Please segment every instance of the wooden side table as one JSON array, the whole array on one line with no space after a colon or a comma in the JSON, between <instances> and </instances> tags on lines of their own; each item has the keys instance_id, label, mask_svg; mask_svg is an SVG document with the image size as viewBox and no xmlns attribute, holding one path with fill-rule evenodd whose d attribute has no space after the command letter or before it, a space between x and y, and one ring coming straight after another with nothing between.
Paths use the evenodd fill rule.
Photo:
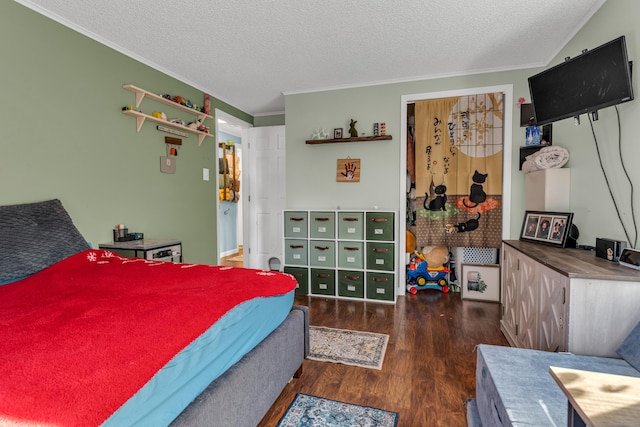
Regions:
<instances>
[{"instance_id":1,"label":"wooden side table","mask_svg":"<svg viewBox=\"0 0 640 427\"><path fill-rule=\"evenodd\" d=\"M568 398L569 405L568 412L568 426L582 427L587 426L593 427L610 426L637 426L640 419L640 378L603 373L556 367L550 366L549 372Z\"/></svg>"},{"instance_id":2,"label":"wooden side table","mask_svg":"<svg viewBox=\"0 0 640 427\"><path fill-rule=\"evenodd\" d=\"M99 249L109 249L119 251L133 251L134 257L138 257L141 253L143 258L149 260L168 261L172 261L178 258L180 263L183 261L182 250L182 243L180 240L160 239L143 239L130 241L101 243L99 245Z\"/></svg>"}]
</instances>

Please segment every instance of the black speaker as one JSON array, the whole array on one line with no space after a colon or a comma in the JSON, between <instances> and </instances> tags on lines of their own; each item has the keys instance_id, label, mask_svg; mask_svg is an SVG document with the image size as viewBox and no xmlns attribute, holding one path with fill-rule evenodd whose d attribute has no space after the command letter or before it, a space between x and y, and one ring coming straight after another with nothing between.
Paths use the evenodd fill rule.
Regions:
<instances>
[{"instance_id":1,"label":"black speaker","mask_svg":"<svg viewBox=\"0 0 640 427\"><path fill-rule=\"evenodd\" d=\"M623 249L626 247L626 242L603 238L596 238L596 256L614 262L618 262Z\"/></svg>"},{"instance_id":2,"label":"black speaker","mask_svg":"<svg viewBox=\"0 0 640 427\"><path fill-rule=\"evenodd\" d=\"M578 227L574 224L572 222L565 244L564 248L576 248L577 246L577 241L580 235Z\"/></svg>"}]
</instances>

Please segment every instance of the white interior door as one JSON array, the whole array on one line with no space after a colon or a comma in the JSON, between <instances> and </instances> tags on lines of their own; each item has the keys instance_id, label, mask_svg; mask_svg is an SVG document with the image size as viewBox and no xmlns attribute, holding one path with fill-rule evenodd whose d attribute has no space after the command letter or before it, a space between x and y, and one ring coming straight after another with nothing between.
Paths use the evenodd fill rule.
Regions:
<instances>
[{"instance_id":1,"label":"white interior door","mask_svg":"<svg viewBox=\"0 0 640 427\"><path fill-rule=\"evenodd\" d=\"M248 175L249 187L244 196L245 225L244 230L245 242L244 253L245 267L263 269L269 269L269 259L278 257L280 268L283 264L283 222L282 213L286 205L285 126L272 126L270 127L257 127L248 129L248 143L243 152L246 161L250 172Z\"/></svg>"}]
</instances>

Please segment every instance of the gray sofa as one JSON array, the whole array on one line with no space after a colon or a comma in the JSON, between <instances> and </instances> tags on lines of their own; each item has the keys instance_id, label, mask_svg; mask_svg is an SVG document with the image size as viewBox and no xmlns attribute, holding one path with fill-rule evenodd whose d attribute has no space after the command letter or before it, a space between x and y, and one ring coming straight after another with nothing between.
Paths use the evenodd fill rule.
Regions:
<instances>
[{"instance_id":1,"label":"gray sofa","mask_svg":"<svg viewBox=\"0 0 640 427\"><path fill-rule=\"evenodd\" d=\"M467 400L467 422L470 427L525 426L567 426L568 405L566 396L549 373L549 367L553 366L636 377L640 377L640 322L630 333L617 350L620 359L603 357L578 355L480 344L477 348L476 386L476 398Z\"/></svg>"}]
</instances>

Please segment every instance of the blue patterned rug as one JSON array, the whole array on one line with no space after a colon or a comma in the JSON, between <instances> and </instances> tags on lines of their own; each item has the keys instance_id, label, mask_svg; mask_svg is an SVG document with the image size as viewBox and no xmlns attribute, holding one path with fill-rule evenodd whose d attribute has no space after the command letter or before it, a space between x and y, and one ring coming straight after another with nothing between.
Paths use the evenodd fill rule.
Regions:
<instances>
[{"instance_id":1,"label":"blue patterned rug","mask_svg":"<svg viewBox=\"0 0 640 427\"><path fill-rule=\"evenodd\" d=\"M276 427L349 427L353 426L362 427L397 427L398 417L398 412L391 412L371 407L362 406L298 393L287 411Z\"/></svg>"},{"instance_id":2,"label":"blue patterned rug","mask_svg":"<svg viewBox=\"0 0 640 427\"><path fill-rule=\"evenodd\" d=\"M310 326L310 353L308 359L338 363L381 370L389 337L389 335L374 333L314 326Z\"/></svg>"}]
</instances>

